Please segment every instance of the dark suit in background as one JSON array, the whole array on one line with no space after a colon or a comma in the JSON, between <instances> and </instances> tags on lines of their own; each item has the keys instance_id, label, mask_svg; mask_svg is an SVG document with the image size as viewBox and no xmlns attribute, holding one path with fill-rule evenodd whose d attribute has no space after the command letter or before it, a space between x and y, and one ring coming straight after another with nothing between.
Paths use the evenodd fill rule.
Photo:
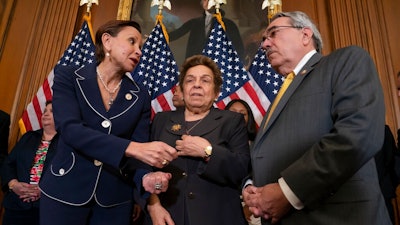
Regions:
<instances>
[{"instance_id":1,"label":"dark suit in background","mask_svg":"<svg viewBox=\"0 0 400 225\"><path fill-rule=\"evenodd\" d=\"M0 111L0 168L4 159L8 154L8 141L9 137L10 119L10 115L7 113L1 110Z\"/></svg>"},{"instance_id":2,"label":"dark suit in background","mask_svg":"<svg viewBox=\"0 0 400 225\"><path fill-rule=\"evenodd\" d=\"M396 197L396 188L399 183L399 178L396 173L395 168L395 158L400 156L397 149L395 140L389 126L385 124L385 136L383 145L381 150L375 156L375 160L378 173L379 181L382 193L385 199L387 209L393 223L395 223L394 208L393 209L392 199Z\"/></svg>"},{"instance_id":3,"label":"dark suit in background","mask_svg":"<svg viewBox=\"0 0 400 225\"><path fill-rule=\"evenodd\" d=\"M176 40L184 35L189 32L188 42L186 48L186 58L198 54L202 54L202 50L204 49L206 42L208 38L209 31L206 32L205 22L206 14L204 13L202 17L194 18L187 21L182 26L175 30L169 33L170 42ZM241 36L238 28L235 23L231 20L226 18L222 18L226 28L226 33L228 37L231 41L240 58L243 59L244 53L244 48ZM211 30L213 25L217 20L213 17L211 24Z\"/></svg>"}]
</instances>

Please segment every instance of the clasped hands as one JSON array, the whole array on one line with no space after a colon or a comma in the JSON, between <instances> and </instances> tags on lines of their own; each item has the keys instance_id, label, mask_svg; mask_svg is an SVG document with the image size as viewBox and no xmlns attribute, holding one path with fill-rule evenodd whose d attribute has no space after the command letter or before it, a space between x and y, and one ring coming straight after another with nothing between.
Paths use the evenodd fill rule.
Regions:
<instances>
[{"instance_id":1,"label":"clasped hands","mask_svg":"<svg viewBox=\"0 0 400 225\"><path fill-rule=\"evenodd\" d=\"M23 182L20 182L15 179L11 181L9 186L12 186L12 191L19 196L20 199L24 202L30 202L37 201L40 197L40 189L39 189L37 184L31 184Z\"/></svg>"},{"instance_id":2,"label":"clasped hands","mask_svg":"<svg viewBox=\"0 0 400 225\"><path fill-rule=\"evenodd\" d=\"M242 192L243 200L255 217L261 217L269 221L273 224L277 223L280 219L286 215L292 207L284 195L278 183L273 183L260 187L256 187L252 185L248 185Z\"/></svg>"}]
</instances>

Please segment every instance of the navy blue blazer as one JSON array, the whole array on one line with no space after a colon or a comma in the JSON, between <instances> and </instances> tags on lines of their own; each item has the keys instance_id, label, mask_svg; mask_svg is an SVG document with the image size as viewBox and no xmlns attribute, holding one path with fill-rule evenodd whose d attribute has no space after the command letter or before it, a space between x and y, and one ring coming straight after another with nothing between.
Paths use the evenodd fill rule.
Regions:
<instances>
[{"instance_id":1,"label":"navy blue blazer","mask_svg":"<svg viewBox=\"0 0 400 225\"><path fill-rule=\"evenodd\" d=\"M31 202L30 203L22 201L17 194L9 190L8 184L12 179L16 179L20 182L30 183L30 171L32 167L32 164L38 148L41 142L43 131L42 129L35 131L30 131L24 134L14 147L10 153L5 159L1 169L1 179L2 189L5 194L3 201L3 205L6 209L19 210L26 210L35 207L39 207L39 201ZM47 152L43 170L42 177L45 173L45 171L53 157L56 151L56 147L58 140L58 133L52 140Z\"/></svg>"},{"instance_id":2,"label":"navy blue blazer","mask_svg":"<svg viewBox=\"0 0 400 225\"><path fill-rule=\"evenodd\" d=\"M39 185L43 194L55 200L75 206L84 205L94 198L101 206L112 206L131 202L133 198L133 189L142 190L141 178L145 172L151 170L150 166L138 160L125 157L125 150L131 141L144 142L149 141L150 107L150 96L145 88L133 80L132 76L128 73L123 77L120 89L111 108L107 112L103 104L97 81L96 65L94 63L81 68L63 67L55 71L53 90L53 112L57 131L60 135L57 151L47 173L43 176Z\"/></svg>"},{"instance_id":3,"label":"navy blue blazer","mask_svg":"<svg viewBox=\"0 0 400 225\"><path fill-rule=\"evenodd\" d=\"M179 157L161 170L171 173L172 177L167 191L159 195L162 204L169 212L175 224L184 225L186 213L190 225L243 225L247 223L243 215L239 187L241 180L250 172L250 156L246 126L242 115L231 111L212 108L210 112L195 128L190 131L190 135L203 137L212 144L213 151L209 161L205 162L202 158L186 157ZM157 113L153 122L151 135L153 140L163 141L172 146L186 133L183 108L176 111Z\"/></svg>"}]
</instances>

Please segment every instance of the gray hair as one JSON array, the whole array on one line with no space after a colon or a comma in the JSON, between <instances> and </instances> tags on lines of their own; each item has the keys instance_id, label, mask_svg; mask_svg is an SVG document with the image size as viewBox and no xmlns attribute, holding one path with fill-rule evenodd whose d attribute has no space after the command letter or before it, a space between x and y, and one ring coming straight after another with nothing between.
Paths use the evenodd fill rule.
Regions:
<instances>
[{"instance_id":1,"label":"gray hair","mask_svg":"<svg viewBox=\"0 0 400 225\"><path fill-rule=\"evenodd\" d=\"M292 24L291 25L295 27L302 27L302 28L306 27L310 28L313 32L313 36L312 37L314 44L314 46L317 52L321 53L323 44L320 32L319 31L316 26L308 16L304 13L300 11L296 11L292 12L281 12L274 15L271 20L272 21L278 18L282 17L286 17L290 18Z\"/></svg>"}]
</instances>

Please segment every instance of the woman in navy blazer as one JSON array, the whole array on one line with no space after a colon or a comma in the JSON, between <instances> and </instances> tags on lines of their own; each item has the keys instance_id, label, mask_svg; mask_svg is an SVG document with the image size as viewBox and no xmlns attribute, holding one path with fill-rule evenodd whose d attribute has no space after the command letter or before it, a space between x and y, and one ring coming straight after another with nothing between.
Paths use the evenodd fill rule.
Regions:
<instances>
[{"instance_id":1,"label":"woman in navy blazer","mask_svg":"<svg viewBox=\"0 0 400 225\"><path fill-rule=\"evenodd\" d=\"M151 166L162 168L167 162L177 157L176 149L162 142L149 142L150 108L150 98L146 89L135 82L129 72L133 70L138 63L142 54L140 49L142 42L140 26L134 21L113 20L100 27L96 34L96 64L89 64L81 68L63 67L55 71L53 91L54 115L57 131L61 134L56 154L48 171L42 179L40 185L43 195L41 206L41 225L63 225L110 224L129 225L133 203L134 189L138 196L145 197L145 191L158 194L166 190L171 175L163 172L149 173Z\"/></svg>"},{"instance_id":2,"label":"woman in navy blazer","mask_svg":"<svg viewBox=\"0 0 400 225\"><path fill-rule=\"evenodd\" d=\"M164 224L173 225L243 225L247 224L243 213L240 196L239 186L243 178L249 173L250 157L247 132L244 117L240 114L226 110L220 110L213 107L214 100L218 97L222 82L221 73L216 63L206 56L196 55L187 59L182 67L181 76L179 82L180 87L183 92L185 107L174 111L164 112L156 114L152 126L152 140L160 140L177 147L179 157L161 170L173 174L169 188L166 192L159 195L152 195L148 207L152 221L154 225Z\"/></svg>"},{"instance_id":3,"label":"woman in navy blazer","mask_svg":"<svg viewBox=\"0 0 400 225\"><path fill-rule=\"evenodd\" d=\"M41 118L41 122L43 129L28 132L24 134L14 147L9 155L5 158L4 163L1 169L1 177L2 189L4 193L3 203L4 211L2 225L39 225L39 207L40 191L37 184L40 180L41 175L40 168L44 171L47 167L55 154L58 137L55 127L52 110L52 102L48 101ZM43 163L37 164L39 168L36 173L32 170L34 163L38 161Z\"/></svg>"}]
</instances>

